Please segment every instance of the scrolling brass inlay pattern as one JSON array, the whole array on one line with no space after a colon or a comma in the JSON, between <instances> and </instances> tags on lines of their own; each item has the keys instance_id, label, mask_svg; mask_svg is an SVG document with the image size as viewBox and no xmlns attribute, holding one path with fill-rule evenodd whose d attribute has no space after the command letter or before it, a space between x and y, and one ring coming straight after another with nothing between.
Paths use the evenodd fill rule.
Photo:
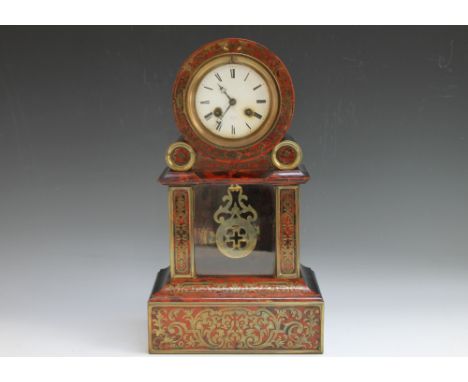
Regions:
<instances>
[{"instance_id":1,"label":"scrolling brass inlay pattern","mask_svg":"<svg viewBox=\"0 0 468 382\"><path fill-rule=\"evenodd\" d=\"M267 291L271 292L282 291L297 291L297 284L289 283L287 282L274 281L270 282L223 282L211 283L195 282L173 283L167 285L165 291L174 294L182 294L198 292L215 292L220 291L224 293L228 293L236 294L241 292L260 291Z\"/></svg>"},{"instance_id":2,"label":"scrolling brass inlay pattern","mask_svg":"<svg viewBox=\"0 0 468 382\"><path fill-rule=\"evenodd\" d=\"M172 190L172 225L173 229L172 233L173 247L173 274L176 276L191 276L193 272L191 233L191 211L190 207L191 203L191 190L188 188L184 188L178 189L176 188Z\"/></svg>"},{"instance_id":3,"label":"scrolling brass inlay pattern","mask_svg":"<svg viewBox=\"0 0 468 382\"><path fill-rule=\"evenodd\" d=\"M200 351L289 351L312 352L321 352L321 305L263 306L215 306L151 306L150 316L151 324L150 332L152 351L170 352L183 351L187 352Z\"/></svg>"},{"instance_id":4,"label":"scrolling brass inlay pattern","mask_svg":"<svg viewBox=\"0 0 468 382\"><path fill-rule=\"evenodd\" d=\"M279 193L277 203L278 214L277 223L277 246L278 276L296 276L298 272L297 245L297 188L280 188L276 191Z\"/></svg>"},{"instance_id":5,"label":"scrolling brass inlay pattern","mask_svg":"<svg viewBox=\"0 0 468 382\"><path fill-rule=\"evenodd\" d=\"M248 205L248 198L243 192L243 188L239 185L231 185L228 189L228 194L222 197L222 205L218 208L213 217L215 221L219 226L216 232L216 241L217 247L221 253L230 258L242 258L248 256L254 249L256 245L259 232L259 227L253 224L258 218L256 210L250 205Z\"/></svg>"}]
</instances>

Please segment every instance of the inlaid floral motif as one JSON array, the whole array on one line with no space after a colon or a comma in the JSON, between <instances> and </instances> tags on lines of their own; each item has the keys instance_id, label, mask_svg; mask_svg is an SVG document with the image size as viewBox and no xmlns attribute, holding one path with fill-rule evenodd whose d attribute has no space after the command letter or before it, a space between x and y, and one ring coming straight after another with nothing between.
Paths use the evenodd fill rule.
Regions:
<instances>
[{"instance_id":1,"label":"inlaid floral motif","mask_svg":"<svg viewBox=\"0 0 468 382\"><path fill-rule=\"evenodd\" d=\"M190 220L190 189L174 189L172 193L172 201L173 205L172 210L173 238L174 274L179 275L191 275L191 257L193 254L191 253Z\"/></svg>"},{"instance_id":2,"label":"inlaid floral motif","mask_svg":"<svg viewBox=\"0 0 468 382\"><path fill-rule=\"evenodd\" d=\"M296 219L296 188L281 188L278 190L279 194L279 206L277 206L279 213L278 229L277 231L278 237L277 241L278 245L277 252L278 250L279 270L280 275L294 275L297 271L297 256Z\"/></svg>"},{"instance_id":3,"label":"inlaid floral motif","mask_svg":"<svg viewBox=\"0 0 468 382\"><path fill-rule=\"evenodd\" d=\"M151 314L151 344L154 350L169 351L185 350L192 351L258 351L263 350L277 351L292 350L310 352L321 352L321 307L317 305L298 305L296 306L199 306L174 306L152 307Z\"/></svg>"}]
</instances>

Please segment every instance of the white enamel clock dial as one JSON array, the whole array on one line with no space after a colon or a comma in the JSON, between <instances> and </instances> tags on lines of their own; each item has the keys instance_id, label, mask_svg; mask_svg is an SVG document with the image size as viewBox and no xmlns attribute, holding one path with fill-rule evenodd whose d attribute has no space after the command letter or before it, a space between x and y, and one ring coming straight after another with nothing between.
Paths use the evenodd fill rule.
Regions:
<instances>
[{"instance_id":1,"label":"white enamel clock dial","mask_svg":"<svg viewBox=\"0 0 468 382\"><path fill-rule=\"evenodd\" d=\"M247 137L256 132L268 118L271 111L270 91L264 78L253 68L247 65L236 63L227 63L216 67L209 71L201 78L195 91L195 108L197 115L203 126L213 134L224 139L237 139Z\"/></svg>"}]
</instances>

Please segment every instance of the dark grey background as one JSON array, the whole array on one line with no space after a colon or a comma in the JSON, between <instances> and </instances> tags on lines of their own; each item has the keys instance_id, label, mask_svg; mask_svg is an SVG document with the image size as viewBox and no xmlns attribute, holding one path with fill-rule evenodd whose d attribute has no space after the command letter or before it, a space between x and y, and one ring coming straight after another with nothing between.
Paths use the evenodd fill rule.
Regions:
<instances>
[{"instance_id":1,"label":"dark grey background","mask_svg":"<svg viewBox=\"0 0 468 382\"><path fill-rule=\"evenodd\" d=\"M326 300L325 354L333 355L468 355L468 135L468 27L46 27L22 28L2 27L0 31L0 355L139 354L146 353L146 300L158 268L168 265L168 239L166 189L156 183L167 146L179 137L171 113L171 86L180 64L194 49L213 39L230 36L246 37L267 45L285 61L296 86L296 113L290 133L303 147L304 161L313 179L302 188L302 262L315 269Z\"/></svg>"}]
</instances>

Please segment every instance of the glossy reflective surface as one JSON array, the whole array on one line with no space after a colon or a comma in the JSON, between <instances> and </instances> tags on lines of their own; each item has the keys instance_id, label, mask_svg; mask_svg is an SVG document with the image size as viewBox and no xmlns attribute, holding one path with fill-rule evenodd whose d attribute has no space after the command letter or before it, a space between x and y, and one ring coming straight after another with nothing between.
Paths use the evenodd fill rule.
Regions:
<instances>
[{"instance_id":1,"label":"glossy reflective surface","mask_svg":"<svg viewBox=\"0 0 468 382\"><path fill-rule=\"evenodd\" d=\"M219 225L213 218L214 214L223 203L223 198L227 193L228 186L212 185L201 185L193 187L195 192L194 204L194 211L195 270L198 275L273 275L275 264L275 233L274 188L270 186L257 185L243 186L243 191L248 199L247 203L257 212L257 219L254 224L258 229L257 241L254 249L248 256L241 258L230 258L222 254L216 244L216 235Z\"/></svg>"}]
</instances>

